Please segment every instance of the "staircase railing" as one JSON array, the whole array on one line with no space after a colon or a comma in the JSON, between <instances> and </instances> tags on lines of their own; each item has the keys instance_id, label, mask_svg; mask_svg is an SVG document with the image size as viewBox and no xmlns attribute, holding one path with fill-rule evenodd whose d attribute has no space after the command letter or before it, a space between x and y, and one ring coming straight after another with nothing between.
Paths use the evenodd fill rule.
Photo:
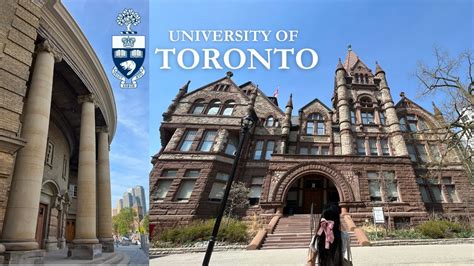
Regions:
<instances>
[{"instance_id":1,"label":"staircase railing","mask_svg":"<svg viewBox=\"0 0 474 266\"><path fill-rule=\"evenodd\" d=\"M315 219L313 211L313 203L311 203L310 214L310 224L311 240L313 237L313 231L314 227Z\"/></svg>"}]
</instances>

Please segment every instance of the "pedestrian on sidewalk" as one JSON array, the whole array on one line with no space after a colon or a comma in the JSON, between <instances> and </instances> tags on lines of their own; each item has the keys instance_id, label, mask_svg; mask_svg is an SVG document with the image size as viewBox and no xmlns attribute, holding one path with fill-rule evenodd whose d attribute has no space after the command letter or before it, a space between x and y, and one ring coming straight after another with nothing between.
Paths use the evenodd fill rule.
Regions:
<instances>
[{"instance_id":1,"label":"pedestrian on sidewalk","mask_svg":"<svg viewBox=\"0 0 474 266\"><path fill-rule=\"evenodd\" d=\"M341 266L352 265L352 261L350 247L349 234L341 231L340 213L339 208L335 205L333 205L323 210L316 232L317 232L311 241L308 253L307 265L310 266L316 265L325 266Z\"/></svg>"}]
</instances>

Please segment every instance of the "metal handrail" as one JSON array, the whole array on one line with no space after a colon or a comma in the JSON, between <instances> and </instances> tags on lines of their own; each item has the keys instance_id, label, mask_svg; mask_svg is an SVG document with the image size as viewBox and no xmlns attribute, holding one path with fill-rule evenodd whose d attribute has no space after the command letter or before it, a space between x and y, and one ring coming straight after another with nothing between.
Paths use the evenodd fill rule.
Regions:
<instances>
[{"instance_id":1,"label":"metal handrail","mask_svg":"<svg viewBox=\"0 0 474 266\"><path fill-rule=\"evenodd\" d=\"M311 240L313 237L314 221L315 219L313 211L313 203L311 203L310 214L310 224Z\"/></svg>"}]
</instances>

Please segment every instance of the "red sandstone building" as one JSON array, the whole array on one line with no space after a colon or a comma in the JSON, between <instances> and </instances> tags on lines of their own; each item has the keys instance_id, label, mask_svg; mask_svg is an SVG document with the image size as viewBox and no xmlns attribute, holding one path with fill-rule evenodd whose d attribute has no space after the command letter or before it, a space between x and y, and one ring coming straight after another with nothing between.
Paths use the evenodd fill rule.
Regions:
<instances>
[{"instance_id":1,"label":"red sandstone building","mask_svg":"<svg viewBox=\"0 0 474 266\"><path fill-rule=\"evenodd\" d=\"M328 203L338 203L344 213L348 213L356 225L372 218L372 207L383 207L387 223L394 227L411 226L428 219L431 212L438 212L445 216L469 217L473 210L472 186L455 149L446 154L445 145L439 141L445 123L441 114L434 105L434 114L422 108L402 94L398 102L394 103L384 71L376 64L375 74L350 48L343 64L340 60L335 71L334 95L329 106L316 99L294 111L291 96L283 111L279 107L276 98L266 96L252 81L241 85L234 84L230 71L227 76L193 91L188 91L189 82L181 88L166 112L160 129L162 149L152 158L153 168L150 177L151 199L150 220L157 230L198 219L215 216L234 158L233 154L237 146L241 119L251 107L260 119L247 142L236 175L238 181L246 182L251 191L249 197L250 206L244 215L256 214L267 223L275 216L309 213L312 203L317 214Z\"/></svg>"}]
</instances>

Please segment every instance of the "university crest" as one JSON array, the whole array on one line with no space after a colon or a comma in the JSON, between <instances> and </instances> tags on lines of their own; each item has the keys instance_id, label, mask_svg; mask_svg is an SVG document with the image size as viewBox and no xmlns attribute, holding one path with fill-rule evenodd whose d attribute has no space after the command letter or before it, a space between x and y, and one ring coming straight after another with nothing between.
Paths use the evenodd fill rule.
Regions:
<instances>
[{"instance_id":1,"label":"university crest","mask_svg":"<svg viewBox=\"0 0 474 266\"><path fill-rule=\"evenodd\" d=\"M112 36L112 55L115 66L112 71L112 73L116 78L120 80L120 87L126 89L124 88L132 89L137 88L137 80L143 77L145 73L145 70L143 66L145 55L145 36L137 35L137 32L131 29L132 25L135 26L140 23L140 17L138 13L131 9L125 9L120 13L118 14L116 22L120 26L126 26L126 30L121 32L122 35Z\"/></svg>"}]
</instances>

